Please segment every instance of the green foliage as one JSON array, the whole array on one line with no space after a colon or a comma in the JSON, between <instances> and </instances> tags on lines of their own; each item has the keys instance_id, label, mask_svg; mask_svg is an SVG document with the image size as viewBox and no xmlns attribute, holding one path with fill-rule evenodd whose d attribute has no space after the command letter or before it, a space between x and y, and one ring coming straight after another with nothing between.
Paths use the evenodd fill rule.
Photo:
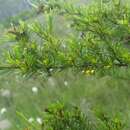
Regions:
<instances>
[{"instance_id":1,"label":"green foliage","mask_svg":"<svg viewBox=\"0 0 130 130\"><path fill-rule=\"evenodd\" d=\"M122 130L126 127L125 126L123 122L123 121L116 117L112 118L109 117L104 114L101 114L97 116L95 115L93 115L95 117L92 117L92 114L91 112L91 116L86 114L81 111L79 107L74 106L70 105L67 105L62 102L63 103L59 102L53 104L52 104L47 108L45 110L43 116L44 114L44 117L42 125L42 130L78 130ZM34 124L35 130L36 128Z\"/></svg>"},{"instance_id":2,"label":"green foliage","mask_svg":"<svg viewBox=\"0 0 130 130\"><path fill-rule=\"evenodd\" d=\"M46 121L46 116L47 112L44 112L45 108L51 107L50 104L54 103L58 100L63 101L59 103L65 106L65 111L72 112L77 105L81 112L82 111L89 121L95 123L97 130L109 130L106 124L105 118L110 125L112 121L117 121L121 122L121 126L120 130L129 130L130 126L129 121L130 123L130 106L129 102L130 96L130 91L129 87L130 81L129 76L130 78L130 69L123 68L119 68L111 72L111 75L107 75L100 77L93 75L88 77L80 74L73 74L71 70L68 72L64 71L54 75L51 77L47 78L47 80L43 80L43 77L31 78L25 81L20 75L12 73L9 76L7 72L7 74L0 77L1 91L6 90L10 90L11 94L11 98L6 98L0 95L0 107L3 108L3 107L7 108L7 111L2 117L8 118L11 122L12 126L9 130L24 130L26 127L30 130L42 130L40 124L36 121L37 117L40 117L44 122L44 118ZM33 94L32 89L33 87L38 87L38 92ZM60 105L51 105L56 109ZM32 118L33 120L31 125L29 119ZM16 111L22 113L19 115L16 114ZM23 114L26 120L21 117ZM66 85L65 80L67 83Z\"/></svg>"},{"instance_id":3,"label":"green foliage","mask_svg":"<svg viewBox=\"0 0 130 130\"><path fill-rule=\"evenodd\" d=\"M101 114L97 116L100 116L98 117L101 122L101 125L105 128L103 129L110 130L122 130L126 127L125 126L124 122L117 117L111 118L107 116L103 113L99 113Z\"/></svg>"},{"instance_id":4,"label":"green foliage","mask_svg":"<svg viewBox=\"0 0 130 130\"><path fill-rule=\"evenodd\" d=\"M129 44L130 22L130 13L129 9L130 7L126 4L120 2L122 1L116 2L112 0L108 2L96 2L91 4L78 6L68 3L60 1L54 1L46 2L47 11L45 11L47 18L46 24L43 25L39 22L28 23L20 22L20 25L16 27L13 27L13 31L9 34L15 43L16 43L12 49L7 55L7 62L10 66L15 67L21 70L23 74L28 74L41 73L49 75L54 72L63 70L67 68L73 68L80 71L85 70L92 70L107 69L111 68L115 66L122 67L128 67L130 62L130 55L129 48L126 48L127 44ZM72 30L70 34L65 37L65 39L56 34L54 27L53 17L61 15L68 19L66 21L69 25Z\"/></svg>"},{"instance_id":5,"label":"green foliage","mask_svg":"<svg viewBox=\"0 0 130 130\"><path fill-rule=\"evenodd\" d=\"M95 125L91 123L87 118L84 113L81 112L79 108L75 107L67 108L67 106L66 106L62 103L55 103L57 104L52 104L50 107L45 110L46 114L45 118L43 122L43 130L61 130L59 129L66 130L81 130L79 129L86 130L92 130L94 126Z\"/></svg>"},{"instance_id":6,"label":"green foliage","mask_svg":"<svg viewBox=\"0 0 130 130\"><path fill-rule=\"evenodd\" d=\"M46 19L44 23L37 21L27 22L20 21L18 25L12 24L11 28L5 38L11 43L12 41L11 47L6 53L6 59L5 64L0 66L0 70L10 70L17 69L25 75L41 74L47 76L63 70L71 68L72 69L83 73L89 75L95 74L96 76L83 77L80 73L73 76L71 72L66 76L65 71L59 76L59 80L56 80L56 77L47 78L47 81L43 81L43 77L38 77L39 79L30 79L31 85L27 83L27 88L23 87L26 82L16 77L16 85L21 87L14 87L14 75L9 79L9 83L3 86L18 90L10 104L8 100L7 101L7 105L13 104L12 111L14 112L15 106L19 115L28 123L24 127L24 122L15 121L18 118L11 113L10 119L13 125L17 122L16 126L11 127L13 130L17 127L22 129L30 124L29 130L33 129L40 130L52 130L126 130L127 128L126 123L129 127L129 85L129 78L130 72L129 68L130 62L130 52L129 48L130 38L130 6L126 3L122 3L122 0L96 1L87 5L78 6L71 3L58 0L45 1L45 5L40 6L41 11ZM55 28L55 24L54 22L57 17L66 19L64 22L68 24L69 30L67 27L69 33L63 37L55 31L62 25L62 24ZM68 102L80 102L76 104L87 105L87 110L84 112L78 107L59 102L51 105L43 111L43 107L47 105L50 102L62 98L63 98ZM40 124L42 123L37 124L37 110L40 116L42 112L44 116L42 126ZM100 78L98 74L105 75L107 72L107 76ZM121 113L121 120L115 113ZM30 91L33 87L36 88L36 92ZM29 122L29 118L33 119L32 123ZM38 81L35 87L34 87L36 80ZM27 118L23 113L27 114ZM6 100L1 98L0 100ZM86 101L84 104L84 98ZM44 89L42 92L43 87L44 85ZM127 116L123 115L127 114Z\"/></svg>"},{"instance_id":7,"label":"green foliage","mask_svg":"<svg viewBox=\"0 0 130 130\"><path fill-rule=\"evenodd\" d=\"M59 103L58 101L58 103L50 105L50 107L46 109L45 110L46 114L45 118L43 122L43 130L61 130L59 129L68 130L98 130L102 129L107 130L123 130L125 125L124 124L120 119L116 117L117 118L110 118L105 115L106 114L101 114L100 117L96 117L95 115L95 119L93 119L84 114L78 107L74 106L67 106L63 103ZM100 120L100 122L97 121Z\"/></svg>"}]
</instances>

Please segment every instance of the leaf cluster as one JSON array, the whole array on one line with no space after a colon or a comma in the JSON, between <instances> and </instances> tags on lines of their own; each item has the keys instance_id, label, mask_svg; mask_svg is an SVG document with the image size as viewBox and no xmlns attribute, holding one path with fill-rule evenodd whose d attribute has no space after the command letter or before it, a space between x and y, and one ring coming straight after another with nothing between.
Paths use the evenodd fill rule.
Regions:
<instances>
[{"instance_id":1,"label":"leaf cluster","mask_svg":"<svg viewBox=\"0 0 130 130\"><path fill-rule=\"evenodd\" d=\"M130 35L130 6L126 3L125 5L121 0L115 1L116 0L111 0L107 2L103 1L97 1L87 5L83 5L79 6L66 2L54 0L49 2L45 3L48 11L43 12L43 16L47 16L46 23L43 24L39 21L35 21L31 23L25 22L20 22L19 27L14 25L8 35L11 39L8 41L12 41L15 43L11 50L6 54L7 64L10 66L19 69L23 74L27 74L42 73L49 75L57 71L61 71L67 68L72 68L76 70L80 71L88 69L96 70L103 69L107 69L111 68L115 66L120 67L128 67L130 63L129 39ZM54 20L55 16L60 17L65 17L67 21L62 21L67 23L71 29L71 32L64 38L60 37L55 31L54 26L55 25Z\"/></svg>"}]
</instances>

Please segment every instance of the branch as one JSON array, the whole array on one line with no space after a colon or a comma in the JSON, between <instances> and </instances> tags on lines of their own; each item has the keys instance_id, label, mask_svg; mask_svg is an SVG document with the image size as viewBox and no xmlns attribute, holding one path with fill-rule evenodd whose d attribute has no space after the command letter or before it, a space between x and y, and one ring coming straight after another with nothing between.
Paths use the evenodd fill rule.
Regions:
<instances>
[{"instance_id":1,"label":"branch","mask_svg":"<svg viewBox=\"0 0 130 130\"><path fill-rule=\"evenodd\" d=\"M11 69L19 69L19 67L17 66L10 66L6 65L4 66L0 66L0 70Z\"/></svg>"}]
</instances>

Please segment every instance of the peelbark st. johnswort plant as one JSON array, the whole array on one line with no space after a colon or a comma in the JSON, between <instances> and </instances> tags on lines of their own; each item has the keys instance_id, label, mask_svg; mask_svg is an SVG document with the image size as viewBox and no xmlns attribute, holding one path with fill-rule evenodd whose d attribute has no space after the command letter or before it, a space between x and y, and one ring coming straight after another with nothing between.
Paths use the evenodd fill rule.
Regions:
<instances>
[{"instance_id":1,"label":"peelbark st. johnswort plant","mask_svg":"<svg viewBox=\"0 0 130 130\"><path fill-rule=\"evenodd\" d=\"M78 6L69 2L54 0L53 1L43 2L45 7L43 13L45 19L46 17L46 22L43 24L39 21L26 22L20 21L18 26L12 25L11 30L9 30L7 34L6 39L8 38L9 42L13 42L13 45L9 51L5 55L6 62L0 66L0 70L10 70L15 69L19 70L24 74L42 74L49 75L55 72L60 71L71 68L77 71L83 71L87 74L89 69L93 74L98 70L110 69L114 67L129 67L130 61L130 52L129 47L130 39L129 41L130 31L130 8L127 2L118 1L114 0L106 1L94 1L87 4ZM69 24L69 33L62 37L59 33L56 32L59 26L63 26L63 24L60 25L55 28L55 21L54 23L56 17L60 18L64 18L64 23Z\"/></svg>"}]
</instances>

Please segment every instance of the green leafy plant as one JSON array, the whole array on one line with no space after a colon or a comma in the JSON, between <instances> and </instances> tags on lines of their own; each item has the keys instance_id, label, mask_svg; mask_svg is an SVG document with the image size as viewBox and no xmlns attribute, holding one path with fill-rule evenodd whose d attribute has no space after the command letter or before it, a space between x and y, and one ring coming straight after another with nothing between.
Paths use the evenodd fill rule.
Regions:
<instances>
[{"instance_id":1,"label":"green leafy plant","mask_svg":"<svg viewBox=\"0 0 130 130\"><path fill-rule=\"evenodd\" d=\"M20 22L19 26L16 27L14 26L12 31L9 31L9 35L15 44L6 56L7 62L7 66L18 69L24 74L32 74L41 73L47 75L49 75L55 72L65 70L63 69L71 68L75 70L87 72L85 71L89 70L96 71L101 69L109 69L115 67L128 67L130 62L130 53L128 48L125 47L129 44L129 40L130 26L129 27L130 19L130 13L128 4L121 3L121 0L117 1L111 0L108 2L95 2L91 4L84 6L77 6L67 2L59 1L55 0L51 1L45 2L45 7L47 7L47 10L44 16L47 16L47 21L44 25L39 22L33 22L32 24L25 22ZM53 16L61 17L65 16L67 24L70 26L71 30L70 34L63 38L58 35L55 31L54 27ZM3 67L0 68L3 69Z\"/></svg>"},{"instance_id":2,"label":"green leafy plant","mask_svg":"<svg viewBox=\"0 0 130 130\"><path fill-rule=\"evenodd\" d=\"M104 127L104 129L109 130L123 130L125 127L125 125L123 121L122 121L118 118L117 117L111 118L108 116L104 114L100 114L100 116L98 118L102 121L101 125L102 123Z\"/></svg>"},{"instance_id":3,"label":"green leafy plant","mask_svg":"<svg viewBox=\"0 0 130 130\"><path fill-rule=\"evenodd\" d=\"M93 127L95 127L94 125L84 113L77 107L72 107L74 106L69 107L63 104L58 102L59 103L52 104L46 109L45 110L45 117L43 121L42 129L45 130L61 130L59 129L66 130L81 130L79 129L86 130L91 130L96 129Z\"/></svg>"},{"instance_id":4,"label":"green leafy plant","mask_svg":"<svg viewBox=\"0 0 130 130\"><path fill-rule=\"evenodd\" d=\"M43 118L41 127L40 128L43 130L79 130L123 130L125 127L125 123L124 125L123 121L116 117L117 118L111 118L107 116L104 114L100 115L100 117L95 115L95 114L91 112L91 117L89 113L85 114L85 113L81 111L79 107L68 104L64 104L63 102L59 102L59 101L50 105L49 106L49 107L45 109L43 114L44 118ZM39 129L39 126L35 127L37 125L32 124L32 128ZM31 128L30 126L29 128Z\"/></svg>"}]
</instances>

